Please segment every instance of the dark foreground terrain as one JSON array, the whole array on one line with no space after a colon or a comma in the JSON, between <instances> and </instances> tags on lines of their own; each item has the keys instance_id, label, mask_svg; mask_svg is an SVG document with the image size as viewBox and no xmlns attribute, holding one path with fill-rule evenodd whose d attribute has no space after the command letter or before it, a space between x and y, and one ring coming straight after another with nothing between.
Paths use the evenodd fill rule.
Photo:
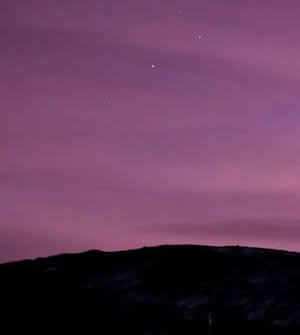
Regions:
<instances>
[{"instance_id":1,"label":"dark foreground terrain","mask_svg":"<svg viewBox=\"0 0 300 335\"><path fill-rule=\"evenodd\" d=\"M0 315L2 329L9 329L9 333L23 333L28 331L32 334L70 334L77 332L85 334L252 334L256 332L272 334L300 334L300 254L296 253L266 249L239 247L217 247L184 245L152 247L120 252L89 251L81 254L65 254L42 259L28 260L0 265L0 288L1 308Z\"/></svg>"}]
</instances>

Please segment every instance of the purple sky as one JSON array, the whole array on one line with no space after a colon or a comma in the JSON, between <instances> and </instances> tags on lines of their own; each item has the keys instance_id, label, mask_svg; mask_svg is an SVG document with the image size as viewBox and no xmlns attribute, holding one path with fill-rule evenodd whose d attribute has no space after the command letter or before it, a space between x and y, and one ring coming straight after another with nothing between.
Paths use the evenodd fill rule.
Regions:
<instances>
[{"instance_id":1,"label":"purple sky","mask_svg":"<svg viewBox=\"0 0 300 335\"><path fill-rule=\"evenodd\" d=\"M300 39L299 0L79 0L1 0L0 5L0 215L0 262L64 252L79 252L87 249L118 250L150 245L184 243L219 245L233 244L277 248L300 251Z\"/></svg>"}]
</instances>

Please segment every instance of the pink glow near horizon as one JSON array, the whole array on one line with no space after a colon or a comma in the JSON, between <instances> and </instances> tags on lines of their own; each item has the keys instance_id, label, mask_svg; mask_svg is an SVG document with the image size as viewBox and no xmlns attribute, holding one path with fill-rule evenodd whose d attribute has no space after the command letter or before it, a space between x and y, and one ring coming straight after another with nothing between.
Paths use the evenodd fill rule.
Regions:
<instances>
[{"instance_id":1,"label":"pink glow near horizon","mask_svg":"<svg viewBox=\"0 0 300 335\"><path fill-rule=\"evenodd\" d=\"M237 244L300 251L300 85L299 1L293 0L256 1L236 0L167 0L163 1L63 0L3 0L0 5L0 158L1 197L0 212L0 262L65 252L77 252L89 249L116 250L163 244L205 244L218 245Z\"/></svg>"}]
</instances>

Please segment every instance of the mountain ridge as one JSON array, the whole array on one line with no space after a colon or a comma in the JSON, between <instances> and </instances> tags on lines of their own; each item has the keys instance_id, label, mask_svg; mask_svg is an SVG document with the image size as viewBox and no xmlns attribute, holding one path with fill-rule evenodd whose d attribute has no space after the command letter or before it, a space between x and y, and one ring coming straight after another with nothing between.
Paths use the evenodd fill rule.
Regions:
<instances>
[{"instance_id":1,"label":"mountain ridge","mask_svg":"<svg viewBox=\"0 0 300 335\"><path fill-rule=\"evenodd\" d=\"M132 249L126 249L110 251L107 251L99 249L89 249L85 251L79 252L65 252L61 253L51 254L47 256L30 258L20 259L9 261L1 262L0 266L8 264L14 264L18 263L35 261L63 256L91 254L94 253L102 253L113 254L131 252L138 251L146 249L163 248L168 247L201 247L215 249L225 249L223 250L230 249L239 248L247 250L252 249L257 251L278 252L286 254L291 254L300 255L300 251L294 251L282 249L278 249L258 247L251 246L237 245L215 245L193 244L162 244L158 245L153 245L140 247Z\"/></svg>"}]
</instances>

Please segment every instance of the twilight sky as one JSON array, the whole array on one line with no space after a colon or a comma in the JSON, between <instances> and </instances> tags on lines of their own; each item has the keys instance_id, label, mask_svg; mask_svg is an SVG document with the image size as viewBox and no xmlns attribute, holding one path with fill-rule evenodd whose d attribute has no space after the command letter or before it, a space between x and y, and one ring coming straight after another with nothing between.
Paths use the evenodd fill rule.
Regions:
<instances>
[{"instance_id":1,"label":"twilight sky","mask_svg":"<svg viewBox=\"0 0 300 335\"><path fill-rule=\"evenodd\" d=\"M25 0L0 0L0 262L65 252L79 252L87 249L118 250L150 245L184 243L219 245L236 244L300 251L300 0Z\"/></svg>"}]
</instances>

